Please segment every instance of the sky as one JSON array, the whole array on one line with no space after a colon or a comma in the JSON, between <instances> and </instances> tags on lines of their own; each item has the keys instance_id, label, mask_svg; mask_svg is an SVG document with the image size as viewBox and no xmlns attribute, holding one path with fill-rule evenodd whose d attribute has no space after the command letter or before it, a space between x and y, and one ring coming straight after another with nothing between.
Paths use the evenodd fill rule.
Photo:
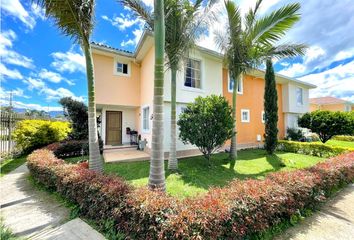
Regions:
<instances>
[{"instance_id":1,"label":"sky","mask_svg":"<svg viewBox=\"0 0 354 240\"><path fill-rule=\"evenodd\" d=\"M84 57L79 46L74 44L70 38L61 34L51 19L46 19L44 10L29 0L1 0L0 68L0 103L5 106L9 101L9 93L13 92L13 103L15 107L49 111L61 110L58 100L62 97L68 96L81 101L87 101L87 88ZM317 85L316 89L310 91L310 97L333 96L354 102L354 7L353 0L313 0L309 1L299 0L301 4L301 19L288 33L282 41L289 43L306 43L309 47L305 56L275 62L275 69L278 73ZM143 31L144 22L134 16L131 11L113 0L96 0L95 26L91 40L100 43L125 50L134 51ZM214 42L215 31L225 24L226 20L222 0L214 6L216 11L221 14L209 27L208 31L199 37L197 44L210 49L218 51ZM288 3L295 2L290 0L264 0L260 9L260 17ZM237 0L236 2L240 7L242 15L255 4L255 0ZM153 0L143 0L148 7L153 8Z\"/></svg>"}]
</instances>

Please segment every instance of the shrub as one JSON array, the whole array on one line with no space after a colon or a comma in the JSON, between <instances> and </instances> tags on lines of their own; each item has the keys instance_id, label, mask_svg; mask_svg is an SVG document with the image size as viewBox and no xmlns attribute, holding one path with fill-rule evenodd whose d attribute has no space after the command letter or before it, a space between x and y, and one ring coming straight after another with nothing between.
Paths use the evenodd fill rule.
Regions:
<instances>
[{"instance_id":1,"label":"shrub","mask_svg":"<svg viewBox=\"0 0 354 240\"><path fill-rule=\"evenodd\" d=\"M73 157L77 156L88 155L89 153L89 145L87 140L69 140L64 142L56 143L52 144L46 147L46 149L53 151L56 157L62 158L69 157ZM103 142L100 138L99 140L100 152L102 155L103 151Z\"/></svg>"},{"instance_id":2,"label":"shrub","mask_svg":"<svg viewBox=\"0 0 354 240\"><path fill-rule=\"evenodd\" d=\"M354 136L344 135L337 135L339 136L334 136L333 138L334 140L345 141L354 142Z\"/></svg>"},{"instance_id":3,"label":"shrub","mask_svg":"<svg viewBox=\"0 0 354 240\"><path fill-rule=\"evenodd\" d=\"M190 143L196 145L210 164L210 156L213 152L224 144L226 140L232 138L232 131L234 123L231 113L232 113L232 109L225 98L221 96L212 95L207 97L197 97L193 103L187 105L187 107L180 116L178 121L178 125L180 128L180 139L185 143Z\"/></svg>"},{"instance_id":4,"label":"shrub","mask_svg":"<svg viewBox=\"0 0 354 240\"><path fill-rule=\"evenodd\" d=\"M72 124L73 131L71 132L70 137L71 139L78 140L88 139L88 119L87 106L82 102L75 100L70 97L65 97L61 99L60 99L59 103L63 106L65 118L66 117L69 119Z\"/></svg>"},{"instance_id":5,"label":"shrub","mask_svg":"<svg viewBox=\"0 0 354 240\"><path fill-rule=\"evenodd\" d=\"M28 167L33 177L50 189L57 191L64 197L77 204L80 214L95 221L102 227L109 226L111 232L124 232L128 239L251 239L261 235L273 227L285 222L293 222L309 209L314 210L336 189L354 180L354 152L349 153L333 158L307 169L285 172L278 172L267 175L264 180L235 180L222 188L213 188L206 194L199 197L179 200L157 191L150 191L146 188L134 189L118 176L106 176L89 170L82 164L67 164L62 160L56 158L50 150L37 150L28 156Z\"/></svg>"},{"instance_id":6,"label":"shrub","mask_svg":"<svg viewBox=\"0 0 354 240\"><path fill-rule=\"evenodd\" d=\"M354 151L354 148L335 147L333 146L326 145L322 143L312 142L314 143L304 142L288 141L284 140L280 140L279 142L278 149L282 151L289 152L297 153L316 156L323 157L332 157L347 152Z\"/></svg>"},{"instance_id":7,"label":"shrub","mask_svg":"<svg viewBox=\"0 0 354 240\"><path fill-rule=\"evenodd\" d=\"M301 130L296 128L287 128L286 140L301 141L305 141L305 137Z\"/></svg>"},{"instance_id":8,"label":"shrub","mask_svg":"<svg viewBox=\"0 0 354 240\"><path fill-rule=\"evenodd\" d=\"M24 120L17 123L14 130L13 135L13 139L16 143L16 146L24 152L28 152L35 149L54 142L60 141L65 139L71 131L70 124L67 122L40 120Z\"/></svg>"},{"instance_id":9,"label":"shrub","mask_svg":"<svg viewBox=\"0 0 354 240\"><path fill-rule=\"evenodd\" d=\"M300 127L307 128L311 130L312 132L317 133L321 141L324 143L330 139L334 136L344 134L350 135L354 134L354 114L346 112L339 112L324 111L318 110L313 112L304 114L303 116L298 119L298 123Z\"/></svg>"},{"instance_id":10,"label":"shrub","mask_svg":"<svg viewBox=\"0 0 354 240\"><path fill-rule=\"evenodd\" d=\"M272 62L269 58L266 62L265 84L264 101L265 125L265 142L264 147L269 154L273 154L276 148L278 139L277 137L278 133L278 129L277 125L278 121L278 98L277 94L275 76Z\"/></svg>"}]
</instances>

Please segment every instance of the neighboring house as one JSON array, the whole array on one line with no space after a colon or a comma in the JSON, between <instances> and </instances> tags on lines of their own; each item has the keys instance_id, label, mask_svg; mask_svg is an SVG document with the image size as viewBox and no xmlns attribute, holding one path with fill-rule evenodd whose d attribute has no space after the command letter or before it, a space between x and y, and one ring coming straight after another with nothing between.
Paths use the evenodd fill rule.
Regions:
<instances>
[{"instance_id":1,"label":"neighboring house","mask_svg":"<svg viewBox=\"0 0 354 240\"><path fill-rule=\"evenodd\" d=\"M124 51L104 45L93 43L92 45L95 75L97 113L101 116L102 123L100 129L102 138L106 146L113 145L129 144L130 137L126 132L126 128L138 131L142 140L147 139L147 152L151 145L154 69L154 43L152 35L145 31L134 53ZM177 73L177 116L181 113L187 104L191 102L198 96L205 96L213 94L225 96L230 102L232 94L228 89L231 85L228 76L227 70L223 64L223 55L201 47L197 47L191 51L183 69ZM243 147L259 145L263 142L264 126L263 113L264 71L257 70L245 75L240 86L237 102L237 121L238 143ZM309 111L308 97L310 88L316 88L313 85L279 75L276 76L279 104L279 138L284 137L285 128L295 126L299 115ZM170 147L170 71L166 69L164 89L164 110L165 120L164 131L165 135L164 144L164 149L167 154ZM184 144L178 139L177 148L179 156L199 153L195 146Z\"/></svg>"},{"instance_id":2,"label":"neighboring house","mask_svg":"<svg viewBox=\"0 0 354 240\"><path fill-rule=\"evenodd\" d=\"M342 111L349 112L354 110L354 104L348 101L347 101L334 97L329 96L327 97L310 98L310 111L321 110L338 111Z\"/></svg>"}]
</instances>

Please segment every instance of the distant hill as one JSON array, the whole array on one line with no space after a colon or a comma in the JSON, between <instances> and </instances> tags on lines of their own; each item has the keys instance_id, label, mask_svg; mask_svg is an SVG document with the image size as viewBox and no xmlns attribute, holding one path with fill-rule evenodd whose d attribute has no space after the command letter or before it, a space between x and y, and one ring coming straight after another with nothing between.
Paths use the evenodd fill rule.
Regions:
<instances>
[{"instance_id":1,"label":"distant hill","mask_svg":"<svg viewBox=\"0 0 354 240\"><path fill-rule=\"evenodd\" d=\"M50 118L51 117L55 117L59 115L64 115L64 112L62 111L49 111ZM25 113L27 109L23 108L14 108L13 110L18 113Z\"/></svg>"}]
</instances>

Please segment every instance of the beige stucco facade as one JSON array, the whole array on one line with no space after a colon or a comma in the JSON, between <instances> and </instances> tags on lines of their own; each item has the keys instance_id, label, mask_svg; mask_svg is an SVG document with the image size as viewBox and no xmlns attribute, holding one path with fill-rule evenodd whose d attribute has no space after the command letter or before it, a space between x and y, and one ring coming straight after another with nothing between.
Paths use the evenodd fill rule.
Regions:
<instances>
[{"instance_id":1,"label":"beige stucco facade","mask_svg":"<svg viewBox=\"0 0 354 240\"><path fill-rule=\"evenodd\" d=\"M122 144L129 144L130 137L126 132L126 128L137 131L142 140L147 139L147 151L151 146L151 136L153 112L154 51L152 36L144 36L143 41L139 42L136 53L130 53L97 44L93 46L93 56L94 62L97 111L101 118L102 122L100 130L104 143L107 130L106 111L122 111ZM228 80L227 70L223 64L223 58L220 54L198 47L190 52L189 58L200 62L201 84L200 88L185 87L185 68L181 67L177 74L177 117L182 111L185 106L199 96L207 96L213 94L225 96L230 101L231 94L227 89ZM244 77L244 93L238 97L238 107L250 110L251 122L239 124L239 133L238 142L248 146L261 144L263 139L264 127L262 120L264 84L264 72L256 71ZM287 122L286 115L291 113L297 115L308 111L308 89L315 87L296 80L290 79L283 76L277 76L277 86L279 106L279 138L284 136ZM166 68L164 90L164 149L167 154L170 144L170 104L171 90L170 71ZM182 154L196 154L196 147L177 140L177 150ZM303 106L294 105L296 88L303 88ZM117 63L128 64L128 74L117 73ZM145 125L148 118L148 129L143 129L143 113L150 115L145 120ZM261 141L257 138L261 135Z\"/></svg>"}]
</instances>

